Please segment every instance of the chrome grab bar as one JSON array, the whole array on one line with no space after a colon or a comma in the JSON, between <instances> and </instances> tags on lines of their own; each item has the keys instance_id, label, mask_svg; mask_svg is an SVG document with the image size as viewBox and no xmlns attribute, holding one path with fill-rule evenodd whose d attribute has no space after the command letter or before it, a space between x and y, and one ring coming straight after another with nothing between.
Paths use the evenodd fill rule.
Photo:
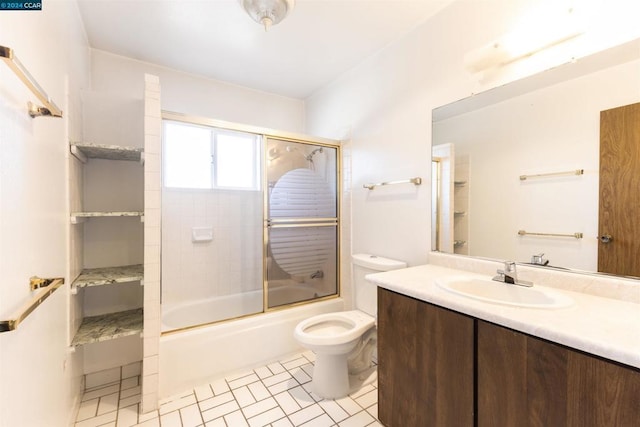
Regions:
<instances>
[{"instance_id":1,"label":"chrome grab bar","mask_svg":"<svg viewBox=\"0 0 640 427\"><path fill-rule=\"evenodd\" d=\"M59 107L55 104L24 66L17 58L11 48L0 46L0 57L18 77L44 105L44 107L35 105L30 102L28 104L29 114L32 118L42 116L62 117L62 112Z\"/></svg>"},{"instance_id":2,"label":"chrome grab bar","mask_svg":"<svg viewBox=\"0 0 640 427\"><path fill-rule=\"evenodd\" d=\"M64 284L64 278L47 279L31 278L30 281L30 287L33 289L43 288L43 290L38 293L19 309L15 313L9 320L4 320L0 321L0 333L15 330L21 322L49 297L53 292Z\"/></svg>"},{"instance_id":3,"label":"chrome grab bar","mask_svg":"<svg viewBox=\"0 0 640 427\"><path fill-rule=\"evenodd\" d=\"M420 177L417 177L406 180L401 180L384 182L376 183L364 184L363 187L372 190L376 187L381 186L393 185L400 184L411 183L417 186L422 184L422 178Z\"/></svg>"}]
</instances>

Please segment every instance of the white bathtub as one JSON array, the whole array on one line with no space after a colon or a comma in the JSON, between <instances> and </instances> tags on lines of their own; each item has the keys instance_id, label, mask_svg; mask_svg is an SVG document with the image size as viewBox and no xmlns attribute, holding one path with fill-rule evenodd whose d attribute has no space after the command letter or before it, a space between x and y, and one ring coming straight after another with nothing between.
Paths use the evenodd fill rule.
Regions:
<instances>
[{"instance_id":1,"label":"white bathtub","mask_svg":"<svg viewBox=\"0 0 640 427\"><path fill-rule=\"evenodd\" d=\"M328 300L299 306L188 330L163 335L160 339L159 370L159 398L165 398L222 377L226 374L259 366L291 353L302 350L293 337L293 331L298 322L314 315L344 310L344 301L340 298ZM198 320L197 324L208 323L216 320L199 321L207 317L207 313L220 313L224 311L225 318L240 307L245 310L248 304L257 304L256 311L260 311L262 302L261 292L256 292L259 298L253 297L256 302L242 294L242 298L225 297L196 304L186 304L181 307L172 308L163 313L163 330L183 327L176 325L190 321L185 326L191 326L193 320Z\"/></svg>"},{"instance_id":2,"label":"white bathtub","mask_svg":"<svg viewBox=\"0 0 640 427\"><path fill-rule=\"evenodd\" d=\"M194 326L203 325L227 319L232 319L251 314L262 312L263 302L262 290L248 292L223 296L171 305L162 306L162 332ZM269 302L272 307L280 306L292 301L304 301L319 297L314 288L304 285L295 286L290 285L269 288Z\"/></svg>"}]
</instances>

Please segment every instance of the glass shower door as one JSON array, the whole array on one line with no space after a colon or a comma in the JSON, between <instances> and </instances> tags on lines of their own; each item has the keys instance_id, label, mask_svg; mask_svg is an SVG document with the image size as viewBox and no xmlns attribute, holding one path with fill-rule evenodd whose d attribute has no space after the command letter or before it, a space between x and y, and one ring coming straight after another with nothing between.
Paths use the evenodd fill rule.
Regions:
<instances>
[{"instance_id":1,"label":"glass shower door","mask_svg":"<svg viewBox=\"0 0 640 427\"><path fill-rule=\"evenodd\" d=\"M337 147L269 138L267 142L267 179L268 183L267 208L267 296L268 308L302 302L337 294L338 290L338 210Z\"/></svg>"}]
</instances>

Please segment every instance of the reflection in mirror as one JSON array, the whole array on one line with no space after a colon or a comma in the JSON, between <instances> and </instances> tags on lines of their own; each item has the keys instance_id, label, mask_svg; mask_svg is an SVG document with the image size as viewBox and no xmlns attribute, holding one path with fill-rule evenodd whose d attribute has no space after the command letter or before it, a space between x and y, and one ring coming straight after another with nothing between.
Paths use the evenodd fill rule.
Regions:
<instances>
[{"instance_id":1,"label":"reflection in mirror","mask_svg":"<svg viewBox=\"0 0 640 427\"><path fill-rule=\"evenodd\" d=\"M640 42L636 41L584 59L434 110L433 115L433 160L439 164L433 180L436 211L432 212L432 249L444 252L545 265L551 267L640 276L640 246L626 252L633 257L626 264L636 264L636 270L614 271L598 268L598 251L602 252L598 222L600 195L600 169L601 111L640 102ZM629 187L616 190L623 195L637 190ZM633 231L618 231L620 243L621 237ZM635 131L634 138L640 138L640 131ZM638 157L639 150L628 158Z\"/></svg>"}]
</instances>

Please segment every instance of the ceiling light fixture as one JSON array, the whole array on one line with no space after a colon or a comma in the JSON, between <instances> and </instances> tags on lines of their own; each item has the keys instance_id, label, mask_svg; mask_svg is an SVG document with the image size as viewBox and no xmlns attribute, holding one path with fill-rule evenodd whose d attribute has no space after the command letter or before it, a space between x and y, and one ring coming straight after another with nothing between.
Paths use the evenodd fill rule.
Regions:
<instances>
[{"instance_id":1,"label":"ceiling light fixture","mask_svg":"<svg viewBox=\"0 0 640 427\"><path fill-rule=\"evenodd\" d=\"M253 20L263 25L266 32L273 25L277 24L284 19L294 6L295 0L239 0L240 3Z\"/></svg>"}]
</instances>

